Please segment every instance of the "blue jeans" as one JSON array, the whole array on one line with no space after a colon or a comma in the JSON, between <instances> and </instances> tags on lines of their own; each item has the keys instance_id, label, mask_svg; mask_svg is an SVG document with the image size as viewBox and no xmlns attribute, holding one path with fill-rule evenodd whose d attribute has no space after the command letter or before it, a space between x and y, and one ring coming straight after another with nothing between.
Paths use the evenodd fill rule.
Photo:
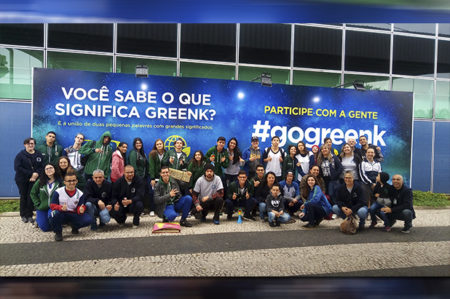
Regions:
<instances>
[{"instance_id":1,"label":"blue jeans","mask_svg":"<svg viewBox=\"0 0 450 299\"><path fill-rule=\"evenodd\" d=\"M383 211L379 210L384 206L375 201L374 201L370 207L369 210L370 216L371 214L371 219L372 223L376 223L376 215L378 215L383 221L385 226L389 226L388 224L388 220L386 215Z\"/></svg>"},{"instance_id":2,"label":"blue jeans","mask_svg":"<svg viewBox=\"0 0 450 299\"><path fill-rule=\"evenodd\" d=\"M105 224L109 222L111 217L110 216L109 212L106 208L102 210L99 213L98 209L97 205L96 205L91 202L86 202L86 208L87 212L91 217L93 219L92 226L95 227L96 227L96 216L99 216L100 220L100 223L104 223Z\"/></svg>"},{"instance_id":3,"label":"blue jeans","mask_svg":"<svg viewBox=\"0 0 450 299\"><path fill-rule=\"evenodd\" d=\"M288 222L290 219L290 215L288 213L284 212L280 217L278 217L279 222L284 223ZM268 219L269 223L272 223L275 219L275 214L272 212L268 212Z\"/></svg>"},{"instance_id":4,"label":"blue jeans","mask_svg":"<svg viewBox=\"0 0 450 299\"><path fill-rule=\"evenodd\" d=\"M50 225L51 225L55 233L62 233L62 225L66 223L70 223L73 228L77 229L91 225L92 221L91 217L88 213L84 213L79 215L76 213L69 212L65 212L54 210L51 214L49 218Z\"/></svg>"},{"instance_id":5,"label":"blue jeans","mask_svg":"<svg viewBox=\"0 0 450 299\"><path fill-rule=\"evenodd\" d=\"M260 202L259 205L259 214L261 219L264 220L264 216L266 213L266 203L264 202Z\"/></svg>"},{"instance_id":6,"label":"blue jeans","mask_svg":"<svg viewBox=\"0 0 450 299\"><path fill-rule=\"evenodd\" d=\"M38 226L42 231L46 232L51 230L52 229L49 222L49 218L51 213L51 209L49 209L46 211L36 210L36 222Z\"/></svg>"},{"instance_id":7,"label":"blue jeans","mask_svg":"<svg viewBox=\"0 0 450 299\"><path fill-rule=\"evenodd\" d=\"M359 225L362 226L363 226L367 217L368 213L368 208L365 206L364 206L357 210L357 215L360 221L359 220ZM347 218L346 217L346 216L342 210L336 205L333 205L332 209L334 213L343 219Z\"/></svg>"},{"instance_id":8,"label":"blue jeans","mask_svg":"<svg viewBox=\"0 0 450 299\"><path fill-rule=\"evenodd\" d=\"M164 212L164 216L170 221L172 221L177 217L180 212L182 212L181 220L185 220L187 217L191 208L192 202L192 198L190 195L186 195L182 197L176 202L177 203L171 205L167 205Z\"/></svg>"}]
</instances>

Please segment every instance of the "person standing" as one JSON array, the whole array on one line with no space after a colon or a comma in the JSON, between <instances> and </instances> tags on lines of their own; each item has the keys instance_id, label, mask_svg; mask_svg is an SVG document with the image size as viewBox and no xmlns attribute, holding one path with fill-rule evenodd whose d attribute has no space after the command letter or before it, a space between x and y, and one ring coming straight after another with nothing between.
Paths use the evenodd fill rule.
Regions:
<instances>
[{"instance_id":1,"label":"person standing","mask_svg":"<svg viewBox=\"0 0 450 299\"><path fill-rule=\"evenodd\" d=\"M271 142L271 147L267 147L264 152L263 156L263 160L266 164L266 172L273 172L275 175L278 182L282 180L282 164L284 159L285 153L283 149L279 148L280 138L277 136L273 136Z\"/></svg>"},{"instance_id":2,"label":"person standing","mask_svg":"<svg viewBox=\"0 0 450 299\"><path fill-rule=\"evenodd\" d=\"M71 166L78 172L82 171L84 167L81 162L81 155L79 152L84 141L84 136L82 133L78 133L75 138L74 143L74 144L64 149L64 150L65 155L69 158Z\"/></svg>"},{"instance_id":3,"label":"person standing","mask_svg":"<svg viewBox=\"0 0 450 299\"><path fill-rule=\"evenodd\" d=\"M80 154L88 156L84 170L85 176L87 180L91 178L94 170L99 169L103 170L106 178L110 176L111 169L110 169L113 150L110 144L111 142L111 134L108 130L101 135L101 136L98 142L94 140L89 141L84 144L79 151Z\"/></svg>"},{"instance_id":4,"label":"person standing","mask_svg":"<svg viewBox=\"0 0 450 299\"><path fill-rule=\"evenodd\" d=\"M143 180L144 184L144 197L143 201L144 205L144 213L148 214L152 211L154 211L153 197L150 191L149 168L149 163L144 150L143 143L142 139L140 137L136 137L133 141L133 148L129 154L128 159L130 164L135 168L136 174L138 176Z\"/></svg>"},{"instance_id":5,"label":"person standing","mask_svg":"<svg viewBox=\"0 0 450 299\"><path fill-rule=\"evenodd\" d=\"M248 178L252 179L256 174L256 168L257 166L262 164L262 155L263 157L261 150L259 146L259 141L258 137L254 136L251 139L251 146L244 151L242 157L245 161L245 167L247 171L248 169Z\"/></svg>"},{"instance_id":6,"label":"person standing","mask_svg":"<svg viewBox=\"0 0 450 299\"><path fill-rule=\"evenodd\" d=\"M238 174L241 169L240 170L241 163L242 165L244 161L241 156L241 152L239 148L237 138L233 137L229 139L228 143L227 150L229 161L228 167L224 170L226 180L225 193L227 192L227 188L232 182L236 181Z\"/></svg>"},{"instance_id":7,"label":"person standing","mask_svg":"<svg viewBox=\"0 0 450 299\"><path fill-rule=\"evenodd\" d=\"M154 207L154 194L153 190L156 184L159 180L161 167L162 167L162 163L166 158L167 152L165 149L163 140L158 138L154 143L153 147L148 156L149 165L148 170L149 179L150 179L151 188L149 188L150 194L150 206L154 208L150 210L150 216L153 217L155 216Z\"/></svg>"},{"instance_id":8,"label":"person standing","mask_svg":"<svg viewBox=\"0 0 450 299\"><path fill-rule=\"evenodd\" d=\"M116 151L112 154L111 173L111 180L113 183L123 176L126 158L126 154L128 146L128 144L124 142L120 142L118 146Z\"/></svg>"},{"instance_id":9,"label":"person standing","mask_svg":"<svg viewBox=\"0 0 450 299\"><path fill-rule=\"evenodd\" d=\"M297 160L296 169L297 167L297 177L296 179L299 183L303 176L304 176L309 173L310 165L310 156L314 154L313 153L308 151L304 142L300 140L297 144L297 155L295 156Z\"/></svg>"},{"instance_id":10,"label":"person standing","mask_svg":"<svg viewBox=\"0 0 450 299\"><path fill-rule=\"evenodd\" d=\"M217 140L216 146L211 147L207 152L205 156L208 161L214 166L214 175L215 175L221 178L223 184L224 178L222 168L227 168L229 164L229 159L227 151L224 148L226 142L225 138L221 136Z\"/></svg>"},{"instance_id":11,"label":"person standing","mask_svg":"<svg viewBox=\"0 0 450 299\"><path fill-rule=\"evenodd\" d=\"M52 165L56 165L58 159L62 154L62 146L58 145L56 141L56 133L52 131L50 131L46 134L45 139L45 141L40 145L36 148L42 155L44 159L43 161L44 163L48 162L54 164Z\"/></svg>"},{"instance_id":12,"label":"person standing","mask_svg":"<svg viewBox=\"0 0 450 299\"><path fill-rule=\"evenodd\" d=\"M30 195L31 190L34 184L43 170L43 157L40 152L35 150L36 142L34 138L28 138L24 140L24 145L25 149L19 152L16 156L14 161L15 177L16 184L19 190L20 198L20 215L23 222L26 223L30 222L34 224L33 215L33 204Z\"/></svg>"}]
</instances>

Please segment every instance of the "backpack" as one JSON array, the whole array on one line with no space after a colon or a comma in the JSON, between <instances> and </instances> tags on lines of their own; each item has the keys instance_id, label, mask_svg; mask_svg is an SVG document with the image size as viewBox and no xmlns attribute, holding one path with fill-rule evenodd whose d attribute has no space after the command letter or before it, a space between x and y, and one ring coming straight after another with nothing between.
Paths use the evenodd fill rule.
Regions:
<instances>
[{"instance_id":1,"label":"backpack","mask_svg":"<svg viewBox=\"0 0 450 299\"><path fill-rule=\"evenodd\" d=\"M355 217L351 216L348 216L340 225L340 231L346 234L356 234L357 230L357 223Z\"/></svg>"}]
</instances>

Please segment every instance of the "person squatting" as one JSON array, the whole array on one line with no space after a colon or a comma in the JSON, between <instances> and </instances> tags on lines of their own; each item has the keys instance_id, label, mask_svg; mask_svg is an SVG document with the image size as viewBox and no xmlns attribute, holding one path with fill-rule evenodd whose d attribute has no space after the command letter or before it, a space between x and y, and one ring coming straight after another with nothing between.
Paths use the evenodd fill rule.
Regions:
<instances>
[{"instance_id":1,"label":"person squatting","mask_svg":"<svg viewBox=\"0 0 450 299\"><path fill-rule=\"evenodd\" d=\"M279 146L281 138L273 136L269 147L260 149L258 137L251 137L251 146L241 151L237 138L218 137L216 143L206 153L196 150L190 161L183 149L185 145L183 139L177 139L171 149L167 150L162 139L156 139L151 150L146 152L141 138L135 137L131 146L121 141L113 150L111 133L107 130L96 140L85 141L85 135L79 132L74 138L73 145L63 149L58 143L56 133L50 130L39 145L33 137L24 140L24 148L14 159L15 179L20 195L20 217L23 222L35 225L45 232L53 230L56 241L63 241L62 226L68 224L72 229L72 234L78 234L80 228L89 227L94 232L113 220L123 227L128 216L132 214L132 228L139 227L142 214L159 217L164 222L171 222L180 216L180 226L193 227L187 219L193 216L201 222L208 222L208 213L212 211L212 223L219 225L221 213L226 213L226 219L231 221L237 212L247 221L266 221L272 227L293 223L298 219L308 228L315 228L324 220L351 217L359 219L358 231L364 230L366 221L370 215L370 228L374 228L381 220L383 230L389 232L397 220L404 221L401 233L410 233L415 216L412 190L404 184L403 177L398 174L392 175L392 185L388 183L390 175L382 170L381 164L384 158L380 148L368 143L366 135L359 136L359 147L355 139L349 138L339 151L334 148L330 138L325 138L322 145L314 145L308 150L304 142L288 145L286 149ZM170 168L186 172L191 177L188 182L170 176ZM35 209L36 219L32 218Z\"/></svg>"}]
</instances>

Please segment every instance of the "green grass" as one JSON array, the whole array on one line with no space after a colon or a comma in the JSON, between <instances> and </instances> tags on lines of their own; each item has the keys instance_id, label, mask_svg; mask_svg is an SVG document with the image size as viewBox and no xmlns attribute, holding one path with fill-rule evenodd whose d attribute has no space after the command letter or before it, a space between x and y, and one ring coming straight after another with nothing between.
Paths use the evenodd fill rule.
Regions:
<instances>
[{"instance_id":1,"label":"green grass","mask_svg":"<svg viewBox=\"0 0 450 299\"><path fill-rule=\"evenodd\" d=\"M413 191L413 200L414 206L422 206L439 208L440 207L445 207L450 206L450 196L446 195L446 194L417 191Z\"/></svg>"},{"instance_id":2,"label":"green grass","mask_svg":"<svg viewBox=\"0 0 450 299\"><path fill-rule=\"evenodd\" d=\"M20 204L19 200L0 200L0 213L7 212L16 212L20 211Z\"/></svg>"}]
</instances>

